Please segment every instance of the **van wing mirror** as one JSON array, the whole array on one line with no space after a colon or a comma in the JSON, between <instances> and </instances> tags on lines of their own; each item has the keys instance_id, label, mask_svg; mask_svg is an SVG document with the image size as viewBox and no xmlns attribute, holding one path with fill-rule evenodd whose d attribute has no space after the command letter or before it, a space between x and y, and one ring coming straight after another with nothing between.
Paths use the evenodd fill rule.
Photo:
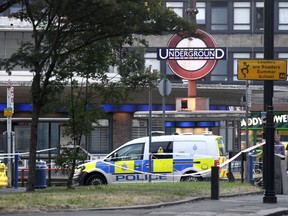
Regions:
<instances>
[{"instance_id":1,"label":"van wing mirror","mask_svg":"<svg viewBox=\"0 0 288 216\"><path fill-rule=\"evenodd\" d=\"M111 160L114 161L115 161L119 160L119 156L117 152L115 152L112 156Z\"/></svg>"}]
</instances>

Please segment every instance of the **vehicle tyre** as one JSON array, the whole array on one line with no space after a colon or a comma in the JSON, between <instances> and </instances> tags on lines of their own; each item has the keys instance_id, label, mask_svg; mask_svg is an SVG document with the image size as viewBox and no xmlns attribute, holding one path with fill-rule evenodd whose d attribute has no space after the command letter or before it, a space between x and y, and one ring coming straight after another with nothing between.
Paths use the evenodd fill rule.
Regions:
<instances>
[{"instance_id":1,"label":"vehicle tyre","mask_svg":"<svg viewBox=\"0 0 288 216\"><path fill-rule=\"evenodd\" d=\"M87 179L86 184L87 185L101 185L106 184L106 182L103 176L102 176L98 174L94 174L92 175Z\"/></svg>"},{"instance_id":2,"label":"vehicle tyre","mask_svg":"<svg viewBox=\"0 0 288 216\"><path fill-rule=\"evenodd\" d=\"M257 174L261 174L262 172L262 170L260 169L256 169L255 172Z\"/></svg>"},{"instance_id":3,"label":"vehicle tyre","mask_svg":"<svg viewBox=\"0 0 288 216\"><path fill-rule=\"evenodd\" d=\"M199 176L199 177L194 176L190 175L186 176L182 176L181 178L181 181L190 182L202 181L202 177ZM191 173L185 173L188 174L193 174Z\"/></svg>"}]
</instances>

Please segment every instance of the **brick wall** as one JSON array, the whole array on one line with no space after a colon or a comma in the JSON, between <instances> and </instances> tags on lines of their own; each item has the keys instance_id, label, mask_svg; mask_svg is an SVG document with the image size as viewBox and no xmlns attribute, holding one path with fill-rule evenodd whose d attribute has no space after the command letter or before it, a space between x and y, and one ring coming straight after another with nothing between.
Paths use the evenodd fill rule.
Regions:
<instances>
[{"instance_id":1,"label":"brick wall","mask_svg":"<svg viewBox=\"0 0 288 216\"><path fill-rule=\"evenodd\" d=\"M113 116L113 149L117 148L118 147L126 142L131 140L132 121L133 115L132 113L114 113Z\"/></svg>"}]
</instances>

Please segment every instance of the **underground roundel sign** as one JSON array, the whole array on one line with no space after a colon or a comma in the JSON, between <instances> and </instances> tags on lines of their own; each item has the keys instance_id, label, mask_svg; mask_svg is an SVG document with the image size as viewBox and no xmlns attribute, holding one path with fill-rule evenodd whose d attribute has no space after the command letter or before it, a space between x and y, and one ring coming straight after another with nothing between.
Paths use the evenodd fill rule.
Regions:
<instances>
[{"instance_id":1,"label":"underground roundel sign","mask_svg":"<svg viewBox=\"0 0 288 216\"><path fill-rule=\"evenodd\" d=\"M178 76L188 80L195 80L199 79L203 77L212 71L216 64L217 60L226 59L226 50L222 48L216 48L216 44L212 36L199 29L195 32L203 36L200 38L183 38L176 34L171 37L166 48L157 48L157 60L166 60L171 70Z\"/></svg>"}]
</instances>

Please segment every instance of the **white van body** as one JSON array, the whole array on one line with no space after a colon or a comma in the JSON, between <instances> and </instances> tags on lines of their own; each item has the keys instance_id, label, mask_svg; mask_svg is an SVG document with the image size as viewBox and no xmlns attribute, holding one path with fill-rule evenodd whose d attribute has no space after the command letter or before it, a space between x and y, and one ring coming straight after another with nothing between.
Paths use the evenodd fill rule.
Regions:
<instances>
[{"instance_id":1,"label":"white van body","mask_svg":"<svg viewBox=\"0 0 288 216\"><path fill-rule=\"evenodd\" d=\"M210 176L210 172L211 166L216 166L225 160L226 153L224 144L221 136L213 135L174 135L152 136L150 146L150 137L144 137L132 140L126 143L115 150L102 159L80 165L75 173L74 178L75 183L82 185L118 183L125 182L174 181L193 181Z\"/></svg>"}]
</instances>

